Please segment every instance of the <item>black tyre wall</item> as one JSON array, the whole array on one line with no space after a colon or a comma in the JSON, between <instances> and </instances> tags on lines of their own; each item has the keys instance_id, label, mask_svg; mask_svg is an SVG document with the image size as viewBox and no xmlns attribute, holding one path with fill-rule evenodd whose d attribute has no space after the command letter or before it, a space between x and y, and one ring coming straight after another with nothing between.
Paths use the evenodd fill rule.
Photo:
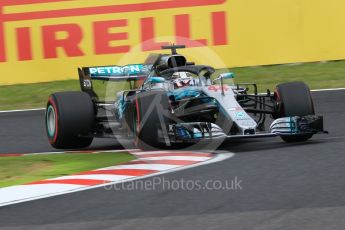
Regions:
<instances>
[{"instance_id":1,"label":"black tyre wall","mask_svg":"<svg viewBox=\"0 0 345 230\"><path fill-rule=\"evenodd\" d=\"M49 98L47 108L49 108L49 106L53 106L56 111L57 121L57 129L54 136L50 135L47 127L47 132L48 138L52 146L59 149L67 149L87 147L91 144L93 137L88 137L93 128L95 121L95 110L94 105L89 95L83 92L62 92L53 94ZM47 115L46 117L46 128L47 126Z\"/></svg>"},{"instance_id":2,"label":"black tyre wall","mask_svg":"<svg viewBox=\"0 0 345 230\"><path fill-rule=\"evenodd\" d=\"M281 117L288 116L302 116L311 115L315 114L314 107L309 87L305 83L301 82L291 82L287 83L284 83L277 86L277 90L281 103Z\"/></svg>"},{"instance_id":3,"label":"black tyre wall","mask_svg":"<svg viewBox=\"0 0 345 230\"><path fill-rule=\"evenodd\" d=\"M280 105L280 109L278 117L300 116L313 115L315 114L313 101L311 95L309 87L305 83L301 82L291 82L287 83L284 83L277 86L277 92L276 90L277 96L277 100ZM298 142L305 141L309 139L314 135L310 134L297 134L299 135L284 136L280 137L286 142Z\"/></svg>"}]
</instances>

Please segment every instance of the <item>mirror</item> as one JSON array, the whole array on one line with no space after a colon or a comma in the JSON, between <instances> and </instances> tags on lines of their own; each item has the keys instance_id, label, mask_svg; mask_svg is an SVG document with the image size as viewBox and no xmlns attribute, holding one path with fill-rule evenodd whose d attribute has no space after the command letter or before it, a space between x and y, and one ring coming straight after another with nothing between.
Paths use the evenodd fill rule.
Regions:
<instances>
[{"instance_id":1,"label":"mirror","mask_svg":"<svg viewBox=\"0 0 345 230\"><path fill-rule=\"evenodd\" d=\"M223 73L219 75L219 77L214 80L213 79L213 84L217 84L215 83L220 82L223 80L223 81L227 79L231 79L229 83L225 82L223 83L228 84L233 84L233 80L235 76L234 73L229 72L227 73Z\"/></svg>"},{"instance_id":2,"label":"mirror","mask_svg":"<svg viewBox=\"0 0 345 230\"><path fill-rule=\"evenodd\" d=\"M230 73L224 73L220 74L219 78L228 79L233 79L235 77L234 73L228 72Z\"/></svg>"}]
</instances>

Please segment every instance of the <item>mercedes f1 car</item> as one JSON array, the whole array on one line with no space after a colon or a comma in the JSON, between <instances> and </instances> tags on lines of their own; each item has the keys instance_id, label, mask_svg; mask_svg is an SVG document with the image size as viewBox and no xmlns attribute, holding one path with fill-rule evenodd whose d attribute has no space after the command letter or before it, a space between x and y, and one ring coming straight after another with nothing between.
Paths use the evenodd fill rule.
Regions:
<instances>
[{"instance_id":1,"label":"mercedes f1 car","mask_svg":"<svg viewBox=\"0 0 345 230\"><path fill-rule=\"evenodd\" d=\"M234 73L226 72L221 73L210 66L200 65L187 61L186 57L177 53L177 49L185 47L180 45L172 45L161 48L171 50L170 54L151 54L143 64L132 64L125 66L110 66L84 67L78 69L81 89L82 92L61 92L50 95L47 105L46 114L46 127L48 138L52 146L59 149L67 149L87 147L95 137L109 137L130 139L140 147L144 149L154 147L175 146L179 144L192 144L202 141L211 142L220 140L225 141L233 139L280 136L285 142L299 142L308 140L315 134L324 132L323 127L323 118L316 115L310 91L307 85L302 82L291 82L278 85L272 94L268 89L266 94L258 94L257 84L234 84ZM99 96L95 91L93 85L96 80L128 83L129 88L116 93L111 91L114 100L108 101L100 100Z\"/></svg>"}]
</instances>

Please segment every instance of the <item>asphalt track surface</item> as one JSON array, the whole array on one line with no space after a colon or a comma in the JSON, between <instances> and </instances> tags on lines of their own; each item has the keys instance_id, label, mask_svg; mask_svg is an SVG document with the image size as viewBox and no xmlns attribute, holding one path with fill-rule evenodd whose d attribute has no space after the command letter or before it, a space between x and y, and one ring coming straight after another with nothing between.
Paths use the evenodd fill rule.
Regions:
<instances>
[{"instance_id":1,"label":"asphalt track surface","mask_svg":"<svg viewBox=\"0 0 345 230\"><path fill-rule=\"evenodd\" d=\"M230 180L236 177L241 183L237 190L197 190L187 191L182 189L170 190L161 185L150 191L141 189L130 191L123 189L117 191L101 188L44 199L0 208L0 229L262 229L266 230L273 229L323 229L344 229L345 222L345 90L339 91L313 93L317 113L325 116L325 127L331 134L315 136L310 142L296 144L285 144L278 138L272 138L231 143L221 148L233 152L235 156L222 162L163 175L157 179L171 181L183 179L204 182L208 180ZM12 152L51 151L44 134L43 112L27 112L29 113L0 114L0 144L1 152ZM96 142L93 148L113 148L117 146L110 139Z\"/></svg>"}]
</instances>

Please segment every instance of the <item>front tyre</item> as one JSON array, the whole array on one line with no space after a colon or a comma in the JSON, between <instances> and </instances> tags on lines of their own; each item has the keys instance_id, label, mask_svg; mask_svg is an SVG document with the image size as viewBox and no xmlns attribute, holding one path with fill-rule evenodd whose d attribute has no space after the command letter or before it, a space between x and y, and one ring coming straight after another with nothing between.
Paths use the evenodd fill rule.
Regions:
<instances>
[{"instance_id":1,"label":"front tyre","mask_svg":"<svg viewBox=\"0 0 345 230\"><path fill-rule=\"evenodd\" d=\"M277 102L278 109L278 113L277 118L284 117L300 116L315 115L314 106L309 87L303 82L291 82L287 83L279 84L275 93L275 98ZM284 136L280 137L286 142L301 142L306 141L311 138L314 134L296 134L298 135Z\"/></svg>"},{"instance_id":2,"label":"front tyre","mask_svg":"<svg viewBox=\"0 0 345 230\"><path fill-rule=\"evenodd\" d=\"M89 95L83 92L63 92L51 94L48 100L45 119L46 129L49 142L54 148L61 149L68 149L83 148L89 146L92 142L93 138L90 134L93 128L95 120L95 111L93 103Z\"/></svg>"}]
</instances>

